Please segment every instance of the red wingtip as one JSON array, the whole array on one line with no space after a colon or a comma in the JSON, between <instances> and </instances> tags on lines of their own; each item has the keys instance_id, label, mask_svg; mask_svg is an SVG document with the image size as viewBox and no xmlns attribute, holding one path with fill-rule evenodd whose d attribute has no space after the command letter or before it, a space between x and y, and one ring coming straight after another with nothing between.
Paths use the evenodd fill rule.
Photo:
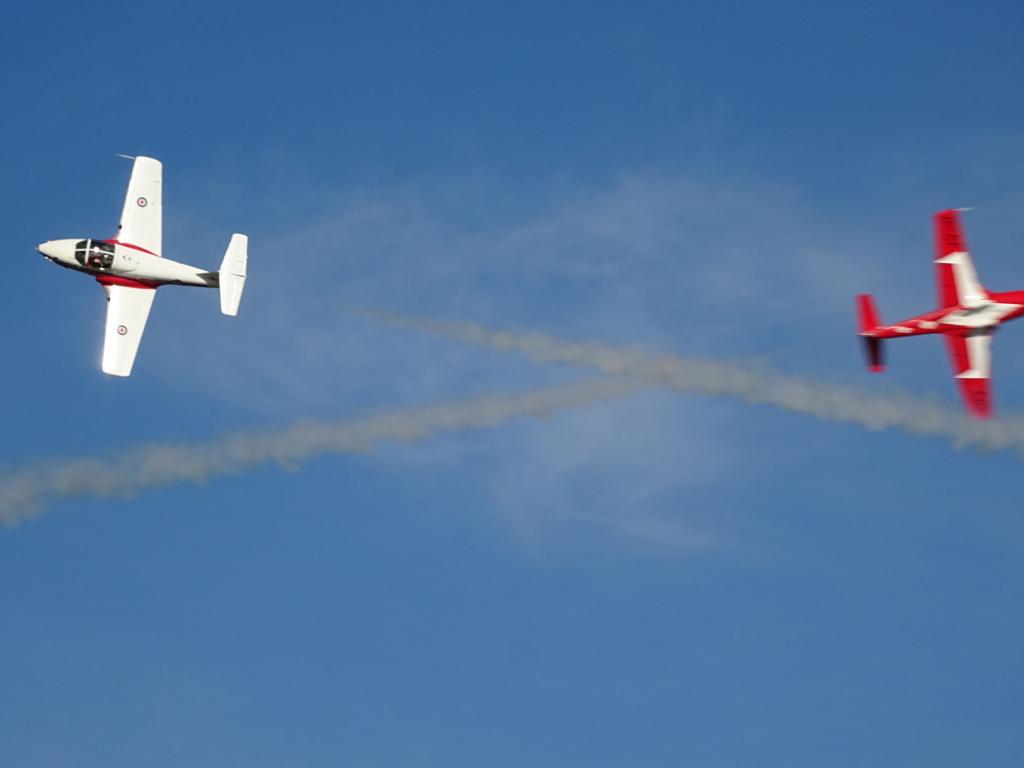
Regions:
<instances>
[{"instance_id":1,"label":"red wingtip","mask_svg":"<svg viewBox=\"0 0 1024 768\"><path fill-rule=\"evenodd\" d=\"M954 252L968 251L962 231L959 216L959 211L955 209L949 209L936 213L933 218L934 222L935 260L937 260Z\"/></svg>"},{"instance_id":2,"label":"red wingtip","mask_svg":"<svg viewBox=\"0 0 1024 768\"><path fill-rule=\"evenodd\" d=\"M993 418L994 414L991 408L975 408L971 407L969 414L972 418L980 420L988 420Z\"/></svg>"},{"instance_id":3,"label":"red wingtip","mask_svg":"<svg viewBox=\"0 0 1024 768\"><path fill-rule=\"evenodd\" d=\"M970 416L977 419L990 419L993 415L993 404L990 392L990 380L978 378L964 378L958 379L964 399L964 404Z\"/></svg>"}]
</instances>

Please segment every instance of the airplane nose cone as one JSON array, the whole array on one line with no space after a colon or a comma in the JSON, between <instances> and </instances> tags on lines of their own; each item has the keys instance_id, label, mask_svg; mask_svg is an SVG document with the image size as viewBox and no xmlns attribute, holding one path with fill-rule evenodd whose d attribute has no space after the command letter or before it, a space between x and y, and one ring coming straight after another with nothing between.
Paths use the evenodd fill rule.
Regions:
<instances>
[{"instance_id":1,"label":"airplane nose cone","mask_svg":"<svg viewBox=\"0 0 1024 768\"><path fill-rule=\"evenodd\" d=\"M65 240L59 240L57 241L47 241L42 243L37 246L37 251L50 260L59 261L65 261L73 258L73 245Z\"/></svg>"}]
</instances>

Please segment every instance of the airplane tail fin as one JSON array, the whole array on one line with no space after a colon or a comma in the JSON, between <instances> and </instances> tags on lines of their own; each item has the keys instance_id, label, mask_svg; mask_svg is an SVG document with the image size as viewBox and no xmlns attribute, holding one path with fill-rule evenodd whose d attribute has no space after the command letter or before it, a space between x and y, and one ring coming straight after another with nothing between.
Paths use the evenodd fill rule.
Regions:
<instances>
[{"instance_id":1,"label":"airplane tail fin","mask_svg":"<svg viewBox=\"0 0 1024 768\"><path fill-rule=\"evenodd\" d=\"M859 325L858 331L864 344L867 364L870 371L875 372L880 372L884 370L884 362L881 338L870 335L880 325L878 313L872 295L862 294L857 296L858 316Z\"/></svg>"},{"instance_id":2,"label":"airplane tail fin","mask_svg":"<svg viewBox=\"0 0 1024 768\"><path fill-rule=\"evenodd\" d=\"M236 316L243 293L247 270L248 238L245 234L232 234L231 239L222 262L219 274L219 283L221 310L224 315Z\"/></svg>"}]
</instances>

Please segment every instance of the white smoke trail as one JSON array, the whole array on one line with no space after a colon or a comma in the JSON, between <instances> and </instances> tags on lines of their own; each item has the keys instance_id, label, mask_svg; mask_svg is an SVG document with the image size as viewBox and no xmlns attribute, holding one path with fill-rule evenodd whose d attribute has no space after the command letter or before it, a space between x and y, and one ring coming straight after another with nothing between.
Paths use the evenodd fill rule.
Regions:
<instances>
[{"instance_id":1,"label":"white smoke trail","mask_svg":"<svg viewBox=\"0 0 1024 768\"><path fill-rule=\"evenodd\" d=\"M966 417L962 412L906 393L874 394L855 388L785 373L754 363L720 361L674 355L654 355L645 351L593 343L567 341L543 333L496 331L476 324L439 322L428 318L412 317L371 309L365 313L395 326L424 331L493 349L521 353L535 361L595 369L611 375L637 378L646 382L684 392L734 397L749 403L766 404L828 421L852 424L874 430L893 428L916 434L944 438L957 445L987 450L1013 450L1024 458L1024 422L1020 418L980 421Z\"/></svg>"},{"instance_id":2,"label":"white smoke trail","mask_svg":"<svg viewBox=\"0 0 1024 768\"><path fill-rule=\"evenodd\" d=\"M384 411L361 419L329 423L302 423L275 431L243 431L205 442L181 443L155 443L136 447L108 459L49 459L0 475L0 521L13 526L39 515L48 503L64 498L129 498L145 490L183 483L201 484L214 477L238 473L270 460L291 467L316 455L367 452L384 442L412 442L439 434L498 426L519 416L542 416L563 409L624 396L649 385L637 379L604 378L577 382L518 395L492 395L464 401L419 408Z\"/></svg>"},{"instance_id":3,"label":"white smoke trail","mask_svg":"<svg viewBox=\"0 0 1024 768\"><path fill-rule=\"evenodd\" d=\"M870 429L898 428L911 433L946 438L955 444L989 450L1013 450L1024 458L1024 422L1019 419L981 422L964 417L961 412L905 394L875 395L862 390L784 373L750 363L718 361L672 355L656 355L640 350L562 340L545 334L494 331L478 325L447 323L374 311L371 315L397 326L419 329L499 350L519 352L538 362L552 362L599 370L611 376L513 396L496 395L416 409L389 410L357 420L298 424L279 430L237 432L212 441L188 443L156 443L140 446L108 459L49 459L0 475L0 521L11 526L39 515L48 503L65 498L129 498L146 490L182 483L201 484L214 477L238 473L268 461L290 467L319 454L368 452L385 441L411 442L443 433L498 426L517 417L546 415L554 411L624 396L648 386L661 386L680 391L736 397L751 403L767 404L829 421L850 423Z\"/></svg>"}]
</instances>

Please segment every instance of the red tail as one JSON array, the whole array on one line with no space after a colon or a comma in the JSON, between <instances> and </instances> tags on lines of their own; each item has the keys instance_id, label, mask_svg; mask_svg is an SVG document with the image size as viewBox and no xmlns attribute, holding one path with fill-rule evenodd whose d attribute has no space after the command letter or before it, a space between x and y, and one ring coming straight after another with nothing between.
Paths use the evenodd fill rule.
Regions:
<instances>
[{"instance_id":1,"label":"red tail","mask_svg":"<svg viewBox=\"0 0 1024 768\"><path fill-rule=\"evenodd\" d=\"M868 368L873 372L880 372L884 370L884 362L881 343L881 339L870 335L880 324L878 314L872 297L866 294L862 294L857 296L857 302L859 326L858 330L864 344Z\"/></svg>"}]
</instances>

